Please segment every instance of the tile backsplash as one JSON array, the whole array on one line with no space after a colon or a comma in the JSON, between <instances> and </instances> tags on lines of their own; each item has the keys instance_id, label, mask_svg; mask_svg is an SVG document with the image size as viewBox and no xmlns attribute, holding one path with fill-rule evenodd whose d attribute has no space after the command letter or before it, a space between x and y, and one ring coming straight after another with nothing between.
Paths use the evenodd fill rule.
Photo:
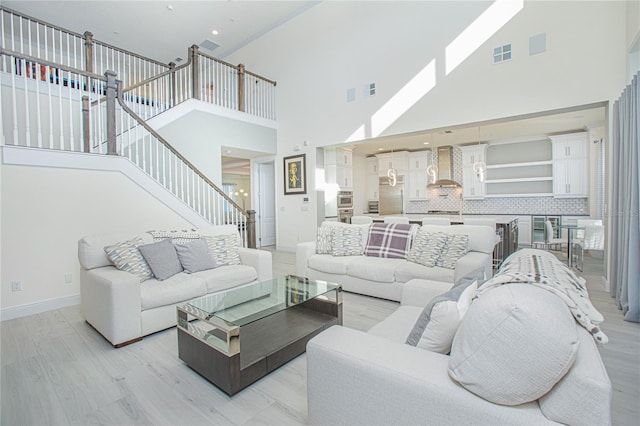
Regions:
<instances>
[{"instance_id":1,"label":"tile backsplash","mask_svg":"<svg viewBox=\"0 0 640 426\"><path fill-rule=\"evenodd\" d=\"M453 189L437 188L429 191L438 193L435 197L430 193L430 200L410 201L408 206L407 213L424 213L435 210L452 211L462 210L463 214L491 214L536 215L589 215L588 198L564 198L542 197L517 197L489 198L482 200L461 200L459 194L461 189Z\"/></svg>"}]
</instances>

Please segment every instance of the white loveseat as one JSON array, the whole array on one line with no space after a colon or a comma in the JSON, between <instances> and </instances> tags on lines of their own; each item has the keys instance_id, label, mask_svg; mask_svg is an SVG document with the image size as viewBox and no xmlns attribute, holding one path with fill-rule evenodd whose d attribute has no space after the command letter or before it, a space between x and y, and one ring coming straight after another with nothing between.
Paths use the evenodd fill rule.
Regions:
<instances>
[{"instance_id":1,"label":"white loveseat","mask_svg":"<svg viewBox=\"0 0 640 426\"><path fill-rule=\"evenodd\" d=\"M234 235L239 246L240 264L222 266L189 274L184 272L178 273L162 281L152 278L141 282L138 276L115 267L105 253L104 247L133 238L130 234L108 234L84 236L78 243L78 252L81 269L81 300L82 312L87 322L117 348L138 340L147 335L176 325L176 305L192 299L229 288L272 279L272 261L270 252L240 247L240 237L234 225L223 225L199 229L198 233L203 236L217 236ZM152 235L146 232L138 235L146 245L154 242Z\"/></svg>"},{"instance_id":2,"label":"white loveseat","mask_svg":"<svg viewBox=\"0 0 640 426\"><path fill-rule=\"evenodd\" d=\"M439 353L406 344L406 340L427 302L449 287L444 283L413 279L403 287L401 306L386 319L366 332L335 326L316 336L307 344L307 364L308 420L312 425L443 424L458 425L535 424L606 425L611 423L612 387L593 337L585 328L577 324L564 301L549 291L530 284L511 284L494 287L474 298L455 333L450 354ZM495 394L499 397L514 400L496 402Z\"/></svg>"},{"instance_id":3,"label":"white loveseat","mask_svg":"<svg viewBox=\"0 0 640 426\"><path fill-rule=\"evenodd\" d=\"M316 241L298 243L296 249L296 270L298 275L314 279L340 283L345 291L347 291L397 301L401 299L403 284L412 279L423 279L448 283L450 287L462 277L475 270L483 269L485 278L492 277L492 254L495 242L495 232L487 226L459 225L440 226L435 225L422 225L424 231L463 235L468 235L468 252L456 262L455 270L436 266L429 267L403 259L365 256L333 256L329 254L316 254ZM346 225L333 222L324 222L321 226L355 226L363 228L363 245L366 245L367 232L371 225Z\"/></svg>"}]
</instances>

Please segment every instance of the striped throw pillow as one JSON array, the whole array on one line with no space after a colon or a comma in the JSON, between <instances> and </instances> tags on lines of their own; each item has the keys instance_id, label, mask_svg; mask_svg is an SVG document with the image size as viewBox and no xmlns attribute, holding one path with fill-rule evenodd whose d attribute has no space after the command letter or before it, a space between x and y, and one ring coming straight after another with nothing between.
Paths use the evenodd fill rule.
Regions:
<instances>
[{"instance_id":1,"label":"striped throw pillow","mask_svg":"<svg viewBox=\"0 0 640 426\"><path fill-rule=\"evenodd\" d=\"M140 283L154 277L153 273L142 255L138 247L145 244L140 236L135 238L109 246L103 247L107 256L117 269L132 273L140 278Z\"/></svg>"},{"instance_id":2,"label":"striped throw pillow","mask_svg":"<svg viewBox=\"0 0 640 426\"><path fill-rule=\"evenodd\" d=\"M316 243L316 254L332 254L332 246L331 227L326 226L318 227Z\"/></svg>"},{"instance_id":3,"label":"striped throw pillow","mask_svg":"<svg viewBox=\"0 0 640 426\"><path fill-rule=\"evenodd\" d=\"M447 240L447 234L443 233L426 232L422 227L418 232L414 240L412 247L407 256L407 260L416 263L429 267L434 267L441 254L441 252Z\"/></svg>"},{"instance_id":4,"label":"striped throw pillow","mask_svg":"<svg viewBox=\"0 0 640 426\"><path fill-rule=\"evenodd\" d=\"M342 227L332 227L331 230L332 250L331 254L334 256L342 256L363 255L364 249L362 238L362 228L358 226L346 226Z\"/></svg>"},{"instance_id":5,"label":"striped throw pillow","mask_svg":"<svg viewBox=\"0 0 640 426\"><path fill-rule=\"evenodd\" d=\"M216 267L227 265L236 265L241 264L239 249L238 237L235 233L226 235L204 236L210 253L214 258Z\"/></svg>"},{"instance_id":6,"label":"striped throw pillow","mask_svg":"<svg viewBox=\"0 0 640 426\"><path fill-rule=\"evenodd\" d=\"M468 252L468 235L447 234L446 241L438 258L436 261L436 266L451 269L455 269L456 265L456 262Z\"/></svg>"}]
</instances>

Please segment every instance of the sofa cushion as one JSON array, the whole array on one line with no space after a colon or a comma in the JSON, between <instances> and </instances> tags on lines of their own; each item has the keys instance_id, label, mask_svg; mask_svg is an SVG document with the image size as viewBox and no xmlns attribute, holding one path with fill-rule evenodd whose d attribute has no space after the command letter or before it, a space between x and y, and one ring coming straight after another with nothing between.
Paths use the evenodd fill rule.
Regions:
<instances>
[{"instance_id":1,"label":"sofa cushion","mask_svg":"<svg viewBox=\"0 0 640 426\"><path fill-rule=\"evenodd\" d=\"M163 281L150 279L140 284L140 288L141 306L143 311L154 308L174 304L192 299L206 294L206 289L204 281L192 275L181 272Z\"/></svg>"},{"instance_id":2,"label":"sofa cushion","mask_svg":"<svg viewBox=\"0 0 640 426\"><path fill-rule=\"evenodd\" d=\"M347 267L356 256L339 256L335 257L330 255L317 255L319 254L311 256L308 260L308 267L314 270L327 273L346 275L347 273Z\"/></svg>"},{"instance_id":3,"label":"sofa cushion","mask_svg":"<svg viewBox=\"0 0 640 426\"><path fill-rule=\"evenodd\" d=\"M405 343L406 337L411 331L412 328L423 309L422 307L412 306L400 306L386 318L382 321L370 328L367 333L388 339L389 340L399 343Z\"/></svg>"},{"instance_id":4,"label":"sofa cushion","mask_svg":"<svg viewBox=\"0 0 640 426\"><path fill-rule=\"evenodd\" d=\"M428 232L422 228L417 233L410 251L406 259L412 262L429 267L435 266L438 259L447 240L447 235L443 233L438 233Z\"/></svg>"},{"instance_id":5,"label":"sofa cushion","mask_svg":"<svg viewBox=\"0 0 640 426\"><path fill-rule=\"evenodd\" d=\"M137 247L152 271L155 278L161 281L166 279L184 270L176 252L176 249L169 238L150 244L144 244Z\"/></svg>"},{"instance_id":6,"label":"sofa cushion","mask_svg":"<svg viewBox=\"0 0 640 426\"><path fill-rule=\"evenodd\" d=\"M549 292L530 285L512 284L495 288L480 295L471 305L454 338L449 363L449 375L468 390L489 401L505 405L516 405L535 400L549 391L566 373L574 362L579 345L575 321L565 303L558 297Z\"/></svg>"},{"instance_id":7,"label":"sofa cushion","mask_svg":"<svg viewBox=\"0 0 640 426\"><path fill-rule=\"evenodd\" d=\"M241 264L239 252L239 243L237 234L232 234L208 236L208 235L204 237L207 243L209 250L215 261L216 267L227 265L236 265Z\"/></svg>"},{"instance_id":8,"label":"sofa cushion","mask_svg":"<svg viewBox=\"0 0 640 426\"><path fill-rule=\"evenodd\" d=\"M391 223L373 223L369 230L368 240L365 249L365 255L373 257L398 258L405 259L411 246L412 239L417 227L416 225Z\"/></svg>"},{"instance_id":9,"label":"sofa cushion","mask_svg":"<svg viewBox=\"0 0 640 426\"><path fill-rule=\"evenodd\" d=\"M395 281L402 283L406 282L412 279L424 279L451 283L453 285L455 277L455 270L435 266L433 267L428 267L415 263L407 261L398 265L395 270Z\"/></svg>"},{"instance_id":10,"label":"sofa cushion","mask_svg":"<svg viewBox=\"0 0 640 426\"><path fill-rule=\"evenodd\" d=\"M205 239L199 238L183 244L175 244L175 251L176 251L181 265L187 273L192 273L209 269L213 269L217 266L213 257L210 252Z\"/></svg>"},{"instance_id":11,"label":"sofa cushion","mask_svg":"<svg viewBox=\"0 0 640 426\"><path fill-rule=\"evenodd\" d=\"M431 351L445 354L449 353L454 336L471 303L477 289L477 281L465 282L434 298L425 306L415 323L406 340L407 344Z\"/></svg>"},{"instance_id":12,"label":"sofa cushion","mask_svg":"<svg viewBox=\"0 0 640 426\"><path fill-rule=\"evenodd\" d=\"M252 266L244 265L230 265L212 269L204 270L191 275L204 281L208 293L214 292L249 283L257 280L257 272Z\"/></svg>"},{"instance_id":13,"label":"sofa cushion","mask_svg":"<svg viewBox=\"0 0 640 426\"><path fill-rule=\"evenodd\" d=\"M443 267L449 269L455 269L456 266L456 262L468 252L468 235L452 234L448 234L444 245L436 261L436 266Z\"/></svg>"},{"instance_id":14,"label":"sofa cushion","mask_svg":"<svg viewBox=\"0 0 640 426\"><path fill-rule=\"evenodd\" d=\"M331 241L332 249L331 255L335 256L353 256L362 255L364 252L364 246L362 240L363 228L359 226L346 226L342 227L331 227L332 243Z\"/></svg>"},{"instance_id":15,"label":"sofa cushion","mask_svg":"<svg viewBox=\"0 0 640 426\"><path fill-rule=\"evenodd\" d=\"M407 262L405 259L395 259L371 257L364 256L353 258L347 267L347 275L371 281L390 283L395 282L395 270L397 266Z\"/></svg>"},{"instance_id":16,"label":"sofa cushion","mask_svg":"<svg viewBox=\"0 0 640 426\"><path fill-rule=\"evenodd\" d=\"M119 269L133 274L139 277L140 281L142 282L153 277L153 273L144 259L138 247L144 244L143 238L135 237L133 239L124 241L108 246L104 247L104 250L111 262Z\"/></svg>"}]
</instances>

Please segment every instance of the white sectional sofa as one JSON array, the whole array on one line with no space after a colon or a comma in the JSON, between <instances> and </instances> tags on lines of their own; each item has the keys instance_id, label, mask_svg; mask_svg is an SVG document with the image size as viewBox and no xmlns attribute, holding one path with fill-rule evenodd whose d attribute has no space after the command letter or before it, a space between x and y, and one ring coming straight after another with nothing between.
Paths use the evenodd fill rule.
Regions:
<instances>
[{"instance_id":1,"label":"white sectional sofa","mask_svg":"<svg viewBox=\"0 0 640 426\"><path fill-rule=\"evenodd\" d=\"M141 282L140 278L132 273L116 268L106 255L105 247L130 239L135 236L123 234L91 235L83 237L78 244L78 253L81 266L81 300L82 312L87 322L115 346L120 347L138 340L144 336L176 325L176 305L192 299L229 288L272 279L272 261L270 252L240 247L240 237L234 225L222 225L197 230L201 236L230 236L235 239L240 257L240 264L227 265L192 273L180 272L162 281L152 278ZM152 244L154 240L151 234L146 232L138 235L144 244Z\"/></svg>"},{"instance_id":2,"label":"white sectional sofa","mask_svg":"<svg viewBox=\"0 0 640 426\"><path fill-rule=\"evenodd\" d=\"M334 256L330 254L316 254L316 241L299 243L296 248L296 270L298 275L314 279L340 283L346 291L397 301L401 299L403 284L412 279L424 279L448 283L450 288L458 279L475 270L482 269L486 278L492 277L492 254L495 242L495 231L485 226L459 225L440 226L436 225L422 225L425 231L469 236L468 252L456 262L455 270L437 266L429 267L403 259L365 256ZM361 227L363 231L363 246L367 243L367 232L372 225L346 225L333 222L323 222L322 227L339 226Z\"/></svg>"},{"instance_id":3,"label":"white sectional sofa","mask_svg":"<svg viewBox=\"0 0 640 426\"><path fill-rule=\"evenodd\" d=\"M307 346L308 423L315 425L452 424L459 425L535 424L606 425L611 423L612 387L593 336L579 324L563 299L544 288L546 284L514 283L479 288L454 333L450 354L435 352L405 343L428 301L447 289L446 283L412 280L403 287L401 305L392 315L366 332L335 326L316 336ZM559 270L566 267L559 263L553 266ZM500 272L488 284L500 278Z\"/></svg>"}]
</instances>

